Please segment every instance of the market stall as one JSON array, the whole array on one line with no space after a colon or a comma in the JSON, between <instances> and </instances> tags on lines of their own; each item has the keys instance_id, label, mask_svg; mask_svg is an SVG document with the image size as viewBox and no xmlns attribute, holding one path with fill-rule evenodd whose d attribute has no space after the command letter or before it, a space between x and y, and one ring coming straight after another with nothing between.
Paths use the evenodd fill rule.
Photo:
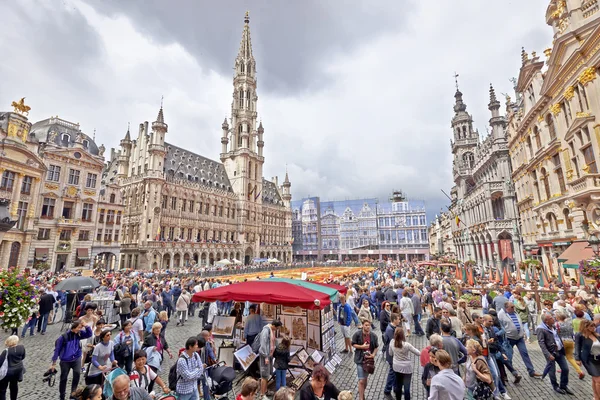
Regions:
<instances>
[{"instance_id":1,"label":"market stall","mask_svg":"<svg viewBox=\"0 0 600 400\"><path fill-rule=\"evenodd\" d=\"M279 318L283 325L278 335L290 337L292 344L292 366L289 371L292 378L292 386L299 388L306 381L315 364L320 363L333 373L340 357L335 355L335 331L334 327L335 315L332 303L338 301L340 291L334 287L338 285L328 285L291 279L272 278L266 280L242 282L206 291L195 293L192 298L193 302L208 301L247 301L260 305L260 313L267 323ZM244 343L243 338L235 340L233 322L227 319L231 317L220 317L213 325L213 334L218 335L226 335L231 338L238 344L235 355L245 371L257 357L251 350L249 345Z\"/></svg>"}]
</instances>

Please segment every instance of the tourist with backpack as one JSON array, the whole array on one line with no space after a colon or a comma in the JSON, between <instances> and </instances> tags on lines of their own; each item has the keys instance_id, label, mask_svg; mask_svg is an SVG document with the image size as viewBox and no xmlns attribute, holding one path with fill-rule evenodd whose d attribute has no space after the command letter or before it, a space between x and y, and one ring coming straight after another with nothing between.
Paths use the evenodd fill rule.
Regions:
<instances>
[{"instance_id":1,"label":"tourist with backpack","mask_svg":"<svg viewBox=\"0 0 600 400\"><path fill-rule=\"evenodd\" d=\"M195 337L191 337L186 341L184 353L182 352L176 364L176 392L179 400L199 400L198 385L198 380L204 376L204 369L200 357L197 352L198 350L198 339ZM169 383L171 386L171 373L170 372Z\"/></svg>"},{"instance_id":2,"label":"tourist with backpack","mask_svg":"<svg viewBox=\"0 0 600 400\"><path fill-rule=\"evenodd\" d=\"M260 357L259 364L261 383L261 400L266 400L266 393L269 379L271 378L273 369L271 363L276 346L275 345L275 340L278 329L282 326L282 322L276 319L272 322L264 326L260 334L260 346L258 351Z\"/></svg>"},{"instance_id":3,"label":"tourist with backpack","mask_svg":"<svg viewBox=\"0 0 600 400\"><path fill-rule=\"evenodd\" d=\"M56 368L57 359L60 359L60 367L61 371L60 376L59 390L60 400L65 400L67 383L69 372L73 369L73 375L71 387L71 392L76 391L79 382L81 371L81 361L82 355L81 340L91 338L93 334L91 327L84 324L78 320L72 323L70 330L64 333L56 340L54 352L50 368L53 372Z\"/></svg>"},{"instance_id":4,"label":"tourist with backpack","mask_svg":"<svg viewBox=\"0 0 600 400\"><path fill-rule=\"evenodd\" d=\"M115 347L114 348L114 354L120 368L124 368L129 375L132 370L132 364L134 360L134 353L141 348L139 341L136 334L132 329L133 325L131 321L125 321L123 325L123 330L118 334L114 340Z\"/></svg>"},{"instance_id":5,"label":"tourist with backpack","mask_svg":"<svg viewBox=\"0 0 600 400\"><path fill-rule=\"evenodd\" d=\"M143 350L137 350L134 355L134 369L129 374L130 382L131 386L146 390L148 393L153 394L153 388L155 383L159 385L165 394L176 388L169 388L160 377L146 364L147 358L146 352ZM175 370L177 364L174 364Z\"/></svg>"}]
</instances>

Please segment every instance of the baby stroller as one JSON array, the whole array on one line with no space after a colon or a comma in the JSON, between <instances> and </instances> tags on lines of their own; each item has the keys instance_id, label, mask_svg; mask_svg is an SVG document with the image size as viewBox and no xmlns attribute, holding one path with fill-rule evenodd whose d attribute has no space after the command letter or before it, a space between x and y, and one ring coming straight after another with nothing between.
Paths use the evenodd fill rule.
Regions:
<instances>
[{"instance_id":1,"label":"baby stroller","mask_svg":"<svg viewBox=\"0 0 600 400\"><path fill-rule=\"evenodd\" d=\"M224 362L220 362L206 369L207 382L212 398L223 400L229 400L225 395L233 391L233 382L236 376L234 369L230 366L226 366ZM233 393L233 394L235 398L235 393Z\"/></svg>"}]
</instances>

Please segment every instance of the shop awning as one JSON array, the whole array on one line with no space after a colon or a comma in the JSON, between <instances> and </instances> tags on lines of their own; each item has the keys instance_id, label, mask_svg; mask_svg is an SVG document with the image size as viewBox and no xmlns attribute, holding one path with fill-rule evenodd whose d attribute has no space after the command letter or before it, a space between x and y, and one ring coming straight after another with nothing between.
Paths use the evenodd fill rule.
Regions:
<instances>
[{"instance_id":1,"label":"shop awning","mask_svg":"<svg viewBox=\"0 0 600 400\"><path fill-rule=\"evenodd\" d=\"M563 263L563 268L578 268L580 260L587 260L593 258L594 256L593 252L587 241L576 241L569 246L558 258L558 261Z\"/></svg>"},{"instance_id":2,"label":"shop awning","mask_svg":"<svg viewBox=\"0 0 600 400\"><path fill-rule=\"evenodd\" d=\"M332 304L328 294L320 291L313 290L300 286L283 282L278 282L270 279L255 281L249 281L228 285L205 291L198 292L193 295L192 301L196 302L207 301L211 302L218 301L249 301L255 303L263 303L296 307L297 306L306 309L322 309L326 306Z\"/></svg>"},{"instance_id":3,"label":"shop awning","mask_svg":"<svg viewBox=\"0 0 600 400\"><path fill-rule=\"evenodd\" d=\"M47 248L36 248L35 251L35 257L36 259L40 259L47 258L49 254L49 249Z\"/></svg>"},{"instance_id":4,"label":"shop awning","mask_svg":"<svg viewBox=\"0 0 600 400\"><path fill-rule=\"evenodd\" d=\"M78 248L77 251L77 258L81 260L89 260L89 250L86 248Z\"/></svg>"},{"instance_id":5,"label":"shop awning","mask_svg":"<svg viewBox=\"0 0 600 400\"><path fill-rule=\"evenodd\" d=\"M309 289L321 292L328 294L332 302L337 302L339 294L338 290L324 285L306 281L302 280L283 278L269 278L269 280L277 282L282 282L303 287Z\"/></svg>"}]
</instances>

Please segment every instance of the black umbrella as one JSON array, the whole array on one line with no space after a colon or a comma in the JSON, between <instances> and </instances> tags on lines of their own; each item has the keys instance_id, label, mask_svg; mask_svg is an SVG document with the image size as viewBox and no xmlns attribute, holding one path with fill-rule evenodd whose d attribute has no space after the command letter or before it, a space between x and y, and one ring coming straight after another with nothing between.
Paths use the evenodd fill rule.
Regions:
<instances>
[{"instance_id":1,"label":"black umbrella","mask_svg":"<svg viewBox=\"0 0 600 400\"><path fill-rule=\"evenodd\" d=\"M80 276L76 276L64 280L57 284L54 290L79 291L91 289L94 289L100 286L99 282L95 278Z\"/></svg>"}]
</instances>

